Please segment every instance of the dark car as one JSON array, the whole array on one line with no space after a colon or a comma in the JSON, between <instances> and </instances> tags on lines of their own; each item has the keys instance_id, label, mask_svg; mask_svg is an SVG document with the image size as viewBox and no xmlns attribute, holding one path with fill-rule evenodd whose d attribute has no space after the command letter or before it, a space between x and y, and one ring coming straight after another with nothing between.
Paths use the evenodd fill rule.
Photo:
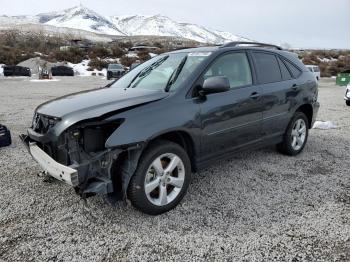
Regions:
<instances>
[{"instance_id":1,"label":"dark car","mask_svg":"<svg viewBox=\"0 0 350 262\"><path fill-rule=\"evenodd\" d=\"M31 72L30 68L26 67L18 66L9 65L5 65L3 68L3 72L4 76L26 76L31 77Z\"/></svg>"},{"instance_id":2,"label":"dark car","mask_svg":"<svg viewBox=\"0 0 350 262\"><path fill-rule=\"evenodd\" d=\"M53 76L74 76L74 73L73 68L66 66L55 66L51 68L52 77Z\"/></svg>"},{"instance_id":3,"label":"dark car","mask_svg":"<svg viewBox=\"0 0 350 262\"><path fill-rule=\"evenodd\" d=\"M124 75L125 74L125 70L123 66L124 65L118 64L109 64L107 70L107 80L113 79L118 79Z\"/></svg>"},{"instance_id":4,"label":"dark car","mask_svg":"<svg viewBox=\"0 0 350 262\"><path fill-rule=\"evenodd\" d=\"M280 152L289 155L297 155L302 151L307 141L309 129L313 126L319 106L317 81L313 75L294 54L282 50L278 47L256 43L233 42L222 46L181 50L160 55L149 60L131 71L114 83L111 87L73 94L40 105L35 111L32 126L22 138L36 161L52 176L71 185L83 196L94 194L105 194L124 200L128 198L135 207L148 214L159 214L175 207L184 196L189 185L192 173L244 149L250 149L275 144Z\"/></svg>"}]
</instances>

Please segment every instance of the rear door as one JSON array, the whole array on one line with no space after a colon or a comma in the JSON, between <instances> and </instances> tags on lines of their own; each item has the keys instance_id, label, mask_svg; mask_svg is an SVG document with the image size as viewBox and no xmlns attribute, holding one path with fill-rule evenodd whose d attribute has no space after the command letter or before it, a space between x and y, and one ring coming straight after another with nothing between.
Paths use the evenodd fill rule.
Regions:
<instances>
[{"instance_id":1,"label":"rear door","mask_svg":"<svg viewBox=\"0 0 350 262\"><path fill-rule=\"evenodd\" d=\"M202 160L204 161L211 158L259 141L261 137L261 130L263 105L259 96L261 92L260 87L253 85L251 64L246 53L242 51L238 52L231 52L223 54L214 61L205 72L201 81L212 76L225 76L229 79L231 89L226 92L207 95L205 99L200 103L201 111L202 136L201 149Z\"/></svg>"},{"instance_id":2,"label":"rear door","mask_svg":"<svg viewBox=\"0 0 350 262\"><path fill-rule=\"evenodd\" d=\"M274 53L262 51L252 51L257 74L257 80L262 91L262 101L264 105L262 130L263 136L268 137L277 136L283 134L290 120L290 110L297 94L297 85L294 80L292 74L280 57Z\"/></svg>"}]
</instances>

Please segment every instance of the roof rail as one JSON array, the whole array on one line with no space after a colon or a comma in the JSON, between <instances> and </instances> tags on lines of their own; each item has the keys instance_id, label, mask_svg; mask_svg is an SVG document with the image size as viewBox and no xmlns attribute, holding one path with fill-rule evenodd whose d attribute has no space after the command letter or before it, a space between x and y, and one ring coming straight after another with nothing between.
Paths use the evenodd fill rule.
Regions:
<instances>
[{"instance_id":1,"label":"roof rail","mask_svg":"<svg viewBox=\"0 0 350 262\"><path fill-rule=\"evenodd\" d=\"M283 50L282 47L275 45L263 43L255 42L236 41L235 41L233 42L231 42L221 45L220 48L231 47L235 47L241 45L251 45L253 47L270 47L274 48L278 50Z\"/></svg>"}]
</instances>

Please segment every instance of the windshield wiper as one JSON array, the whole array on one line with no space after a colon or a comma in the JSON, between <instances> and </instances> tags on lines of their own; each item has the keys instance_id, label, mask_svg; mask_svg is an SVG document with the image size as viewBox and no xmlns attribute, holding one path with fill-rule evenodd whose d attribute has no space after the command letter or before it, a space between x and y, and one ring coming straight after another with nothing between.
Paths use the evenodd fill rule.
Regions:
<instances>
[{"instance_id":1,"label":"windshield wiper","mask_svg":"<svg viewBox=\"0 0 350 262\"><path fill-rule=\"evenodd\" d=\"M148 75L151 71L163 63L169 56L166 56L162 58L153 63L149 66L140 71L131 81L127 87L128 88L132 87L131 86L135 81L137 79L140 77L144 77L143 78ZM133 86L134 88L137 84Z\"/></svg>"},{"instance_id":2,"label":"windshield wiper","mask_svg":"<svg viewBox=\"0 0 350 262\"><path fill-rule=\"evenodd\" d=\"M166 92L168 92L170 89L172 85L177 79L181 71L187 60L187 56L185 56L180 63L178 67L174 71L171 75L164 90Z\"/></svg>"}]
</instances>

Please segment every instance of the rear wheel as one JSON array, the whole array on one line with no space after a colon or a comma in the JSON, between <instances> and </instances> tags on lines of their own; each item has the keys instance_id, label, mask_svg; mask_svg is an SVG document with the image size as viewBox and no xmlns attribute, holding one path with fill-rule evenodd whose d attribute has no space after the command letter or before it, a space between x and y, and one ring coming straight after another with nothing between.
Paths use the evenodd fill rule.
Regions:
<instances>
[{"instance_id":1,"label":"rear wheel","mask_svg":"<svg viewBox=\"0 0 350 262\"><path fill-rule=\"evenodd\" d=\"M296 112L293 118L290 122L284 135L283 140L280 144L277 145L277 149L282 153L287 155L291 155L291 156L299 154L304 148L307 141L309 128L308 120L304 113L300 112Z\"/></svg>"},{"instance_id":2,"label":"rear wheel","mask_svg":"<svg viewBox=\"0 0 350 262\"><path fill-rule=\"evenodd\" d=\"M350 106L350 100L346 100L346 105L349 106Z\"/></svg>"},{"instance_id":3,"label":"rear wheel","mask_svg":"<svg viewBox=\"0 0 350 262\"><path fill-rule=\"evenodd\" d=\"M185 195L190 182L191 172L190 160L185 150L177 144L172 142L161 140L150 146L142 155L135 173L130 182L128 190L128 196L133 206L143 212L152 215L157 215L168 211L175 207L182 199Z\"/></svg>"}]
</instances>

